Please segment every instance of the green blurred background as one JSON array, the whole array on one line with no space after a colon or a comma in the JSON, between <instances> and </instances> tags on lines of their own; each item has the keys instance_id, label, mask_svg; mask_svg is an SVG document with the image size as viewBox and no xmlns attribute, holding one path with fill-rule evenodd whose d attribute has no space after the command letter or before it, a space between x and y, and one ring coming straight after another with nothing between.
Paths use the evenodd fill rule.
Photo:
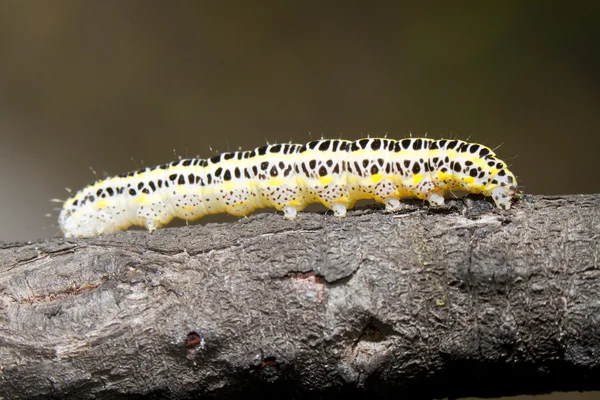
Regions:
<instances>
[{"instance_id":1,"label":"green blurred background","mask_svg":"<svg viewBox=\"0 0 600 400\"><path fill-rule=\"evenodd\" d=\"M175 155L209 157L216 150L249 149L269 142L304 142L321 136L354 139L367 135L453 137L486 143L508 162L527 192L554 194L600 192L598 155L600 126L600 9L599 2L493 1L465 2L253 1L89 1L1 0L0 9L0 241L30 240L57 235L56 217L43 217L55 207L48 199L68 197L64 187L78 189L96 179L90 168L111 175L172 160ZM554 395L572 399L599 398L598 393Z\"/></svg>"},{"instance_id":2,"label":"green blurred background","mask_svg":"<svg viewBox=\"0 0 600 400\"><path fill-rule=\"evenodd\" d=\"M600 191L598 172L600 120L600 2L485 1L473 2L263 1L85 1L1 0L0 7L0 209L2 220L0 240L29 240L58 234L55 217L43 217L56 206L47 200L67 197L65 186L76 190L97 179L89 168L93 167L102 177L172 160L175 155L209 157L216 150L249 149L269 142L304 142L321 136L354 139L366 135L456 137L501 147L496 152L509 163L527 193L587 193Z\"/></svg>"}]
</instances>

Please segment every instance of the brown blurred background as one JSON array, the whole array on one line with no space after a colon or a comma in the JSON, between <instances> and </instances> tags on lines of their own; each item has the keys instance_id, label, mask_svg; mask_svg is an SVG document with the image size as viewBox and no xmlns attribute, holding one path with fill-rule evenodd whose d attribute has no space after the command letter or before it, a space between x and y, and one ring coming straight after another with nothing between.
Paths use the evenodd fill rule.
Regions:
<instances>
[{"instance_id":1,"label":"brown blurred background","mask_svg":"<svg viewBox=\"0 0 600 400\"><path fill-rule=\"evenodd\" d=\"M93 167L99 175L120 173L172 160L175 155L208 157L215 150L249 149L270 141L304 142L322 136L353 139L366 135L453 137L486 143L511 165L527 193L587 193L600 191L597 154L600 141L600 96L600 2L547 2L537 1L454 2L264 1L83 1L3 0L0 4L0 241L27 240L57 235L56 217L43 217L56 206L47 200L67 197L64 187L78 189L96 179L89 167Z\"/></svg>"},{"instance_id":2,"label":"brown blurred background","mask_svg":"<svg viewBox=\"0 0 600 400\"><path fill-rule=\"evenodd\" d=\"M101 175L125 172L144 166L173 160L173 149L179 155L209 157L214 150L249 149L270 141L304 142L322 136L354 139L369 134L401 138L412 134L437 138L450 136L502 147L496 153L510 164L527 193L587 193L600 191L598 153L600 126L600 9L599 2L491 1L467 2L251 1L83 1L3 0L0 4L0 241L30 240L58 234L55 215L45 219L44 214L52 211L51 198L67 198L65 187L77 189L95 180L91 166ZM597 393L567 395L569 399L599 398Z\"/></svg>"}]
</instances>

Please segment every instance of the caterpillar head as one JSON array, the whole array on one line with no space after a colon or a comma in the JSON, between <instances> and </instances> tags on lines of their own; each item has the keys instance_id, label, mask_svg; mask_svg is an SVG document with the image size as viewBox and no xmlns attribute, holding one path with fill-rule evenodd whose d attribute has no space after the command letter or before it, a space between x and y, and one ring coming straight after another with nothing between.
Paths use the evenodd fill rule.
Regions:
<instances>
[{"instance_id":1,"label":"caterpillar head","mask_svg":"<svg viewBox=\"0 0 600 400\"><path fill-rule=\"evenodd\" d=\"M517 188L516 180L513 174L506 169L501 169L493 179L489 189L485 195L492 197L497 207L507 210L511 207L511 201L516 198L518 198L520 193Z\"/></svg>"}]
</instances>

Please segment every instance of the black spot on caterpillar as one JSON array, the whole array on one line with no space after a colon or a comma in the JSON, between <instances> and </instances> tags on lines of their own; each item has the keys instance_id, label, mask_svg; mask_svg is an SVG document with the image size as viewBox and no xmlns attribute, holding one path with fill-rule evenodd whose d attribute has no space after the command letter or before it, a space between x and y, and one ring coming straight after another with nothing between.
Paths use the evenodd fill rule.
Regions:
<instances>
[{"instance_id":1,"label":"black spot on caterpillar","mask_svg":"<svg viewBox=\"0 0 600 400\"><path fill-rule=\"evenodd\" d=\"M354 141L338 140L317 140L304 145L292 144L264 146L251 151L227 153L207 159L187 159L101 180L81 190L65 202L59 216L59 224L66 237L87 237L123 230L133 225L143 226L151 231L166 224L176 217L186 220L194 220L209 214L226 213L238 216L244 216L259 208L274 208L283 212L285 218L292 219L310 203L321 203L341 217L360 199L372 199L385 204L387 210L393 211L399 209L403 198L416 197L427 201L434 206L443 205L446 191L457 190L483 194L492 198L498 208L508 209L517 192L517 184L514 176L489 148L479 144L472 144L458 140L415 138L398 140L373 138Z\"/></svg>"}]
</instances>

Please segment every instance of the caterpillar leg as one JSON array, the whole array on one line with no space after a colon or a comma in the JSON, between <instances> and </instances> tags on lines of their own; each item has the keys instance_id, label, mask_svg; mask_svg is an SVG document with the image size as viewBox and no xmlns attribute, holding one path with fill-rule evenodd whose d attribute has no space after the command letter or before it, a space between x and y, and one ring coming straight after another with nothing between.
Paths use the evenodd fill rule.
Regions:
<instances>
[{"instance_id":1,"label":"caterpillar leg","mask_svg":"<svg viewBox=\"0 0 600 400\"><path fill-rule=\"evenodd\" d=\"M345 217L347 212L348 204L346 203L333 203L331 207L334 213L334 216L339 217Z\"/></svg>"},{"instance_id":2,"label":"caterpillar leg","mask_svg":"<svg viewBox=\"0 0 600 400\"><path fill-rule=\"evenodd\" d=\"M283 209L284 215L284 219L292 220L296 218L297 214L297 208L292 206L285 206Z\"/></svg>"},{"instance_id":3,"label":"caterpillar leg","mask_svg":"<svg viewBox=\"0 0 600 400\"><path fill-rule=\"evenodd\" d=\"M443 192L442 192L438 190L428 192L425 196L425 198L431 206L439 206L443 205L445 200L444 197Z\"/></svg>"},{"instance_id":4,"label":"caterpillar leg","mask_svg":"<svg viewBox=\"0 0 600 400\"><path fill-rule=\"evenodd\" d=\"M392 212L400 210L402 207L402 205L398 197L387 197L382 200L382 201L385 205L385 210L388 212Z\"/></svg>"},{"instance_id":5,"label":"caterpillar leg","mask_svg":"<svg viewBox=\"0 0 600 400\"><path fill-rule=\"evenodd\" d=\"M351 199L350 195L343 185L332 185L315 185L313 191L316 192L312 197L314 202L319 202L329 209L333 211L335 217L342 217L346 216L346 211L354 206L355 202Z\"/></svg>"},{"instance_id":6,"label":"caterpillar leg","mask_svg":"<svg viewBox=\"0 0 600 400\"><path fill-rule=\"evenodd\" d=\"M165 204L161 202L156 202L146 205L140 205L137 211L137 222L134 224L145 227L151 232L161 227L170 222L173 218Z\"/></svg>"},{"instance_id":7,"label":"caterpillar leg","mask_svg":"<svg viewBox=\"0 0 600 400\"><path fill-rule=\"evenodd\" d=\"M422 181L417 187L417 197L424 200L428 201L429 205L434 206L440 206L444 204L444 197L445 191L441 188L436 186L434 182L428 179Z\"/></svg>"},{"instance_id":8,"label":"caterpillar leg","mask_svg":"<svg viewBox=\"0 0 600 400\"><path fill-rule=\"evenodd\" d=\"M488 193L484 193L484 194L492 197L496 206L499 208L506 210L510 209L512 200L516 194L516 187L497 186L492 191Z\"/></svg>"},{"instance_id":9,"label":"caterpillar leg","mask_svg":"<svg viewBox=\"0 0 600 400\"><path fill-rule=\"evenodd\" d=\"M144 222L145 227L147 228L150 233L163 226L162 225L159 221L152 219L146 219Z\"/></svg>"}]
</instances>

